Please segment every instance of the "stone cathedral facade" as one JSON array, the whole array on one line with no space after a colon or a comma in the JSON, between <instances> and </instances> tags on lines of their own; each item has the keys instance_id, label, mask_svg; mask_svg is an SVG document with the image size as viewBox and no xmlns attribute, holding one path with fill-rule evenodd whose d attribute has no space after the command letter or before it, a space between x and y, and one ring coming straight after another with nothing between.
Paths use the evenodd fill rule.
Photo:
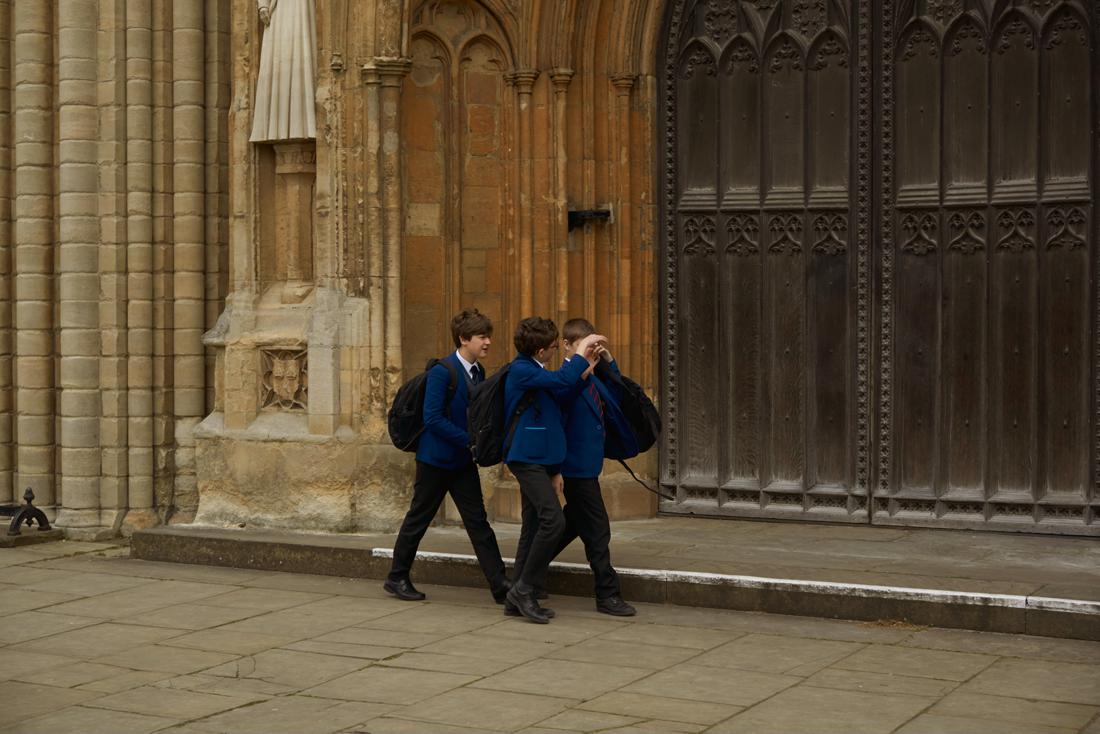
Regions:
<instances>
[{"instance_id":1,"label":"stone cathedral facade","mask_svg":"<svg viewBox=\"0 0 1100 734\"><path fill-rule=\"evenodd\" d=\"M293 0L312 13L314 137L271 139L252 135L266 24L256 0L0 0L0 502L28 488L71 537L103 537L165 522L334 531L393 529L407 507L412 461L386 438L385 412L400 382L451 348L446 325L453 312L476 305L497 324L490 369L512 358L511 331L523 315L588 316L609 338L623 370L659 398L666 426L661 445L636 465L676 497L659 508L673 513L1100 534L1100 351L1095 217L1100 107L1097 2L1076 0ZM612 472L604 484L614 517L648 517L659 509L653 496ZM483 475L490 513L518 517L518 491L503 471Z\"/></svg>"}]
</instances>

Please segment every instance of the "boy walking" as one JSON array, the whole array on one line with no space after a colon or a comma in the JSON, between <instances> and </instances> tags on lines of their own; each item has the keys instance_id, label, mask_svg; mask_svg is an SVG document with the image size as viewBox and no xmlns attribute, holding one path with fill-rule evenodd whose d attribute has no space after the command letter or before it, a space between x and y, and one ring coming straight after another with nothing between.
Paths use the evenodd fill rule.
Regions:
<instances>
[{"instance_id":1,"label":"boy walking","mask_svg":"<svg viewBox=\"0 0 1100 734\"><path fill-rule=\"evenodd\" d=\"M437 364L428 372L423 405L423 431L416 451L416 470L412 500L395 543L391 568L383 589L401 600L417 601L426 597L412 585L409 575L420 542L448 492L454 501L495 600L502 604L510 586L496 537L487 520L478 471L468 447L467 410L470 388L485 379L484 369L479 363L487 354L491 344L492 324L489 318L474 309L460 312L451 320L451 331L456 350L444 360L448 365ZM448 401L453 369L458 379Z\"/></svg>"},{"instance_id":2,"label":"boy walking","mask_svg":"<svg viewBox=\"0 0 1100 734\"><path fill-rule=\"evenodd\" d=\"M564 484L566 530L559 542L555 556L579 535L583 543L586 556L594 575L597 611L616 616L634 616L637 610L621 598L619 578L611 563L609 548L611 529L599 482L604 460L604 447L608 421L620 415L618 409L619 396L616 384L607 385L593 373L587 381L587 386L562 407L565 417L566 455L561 468ZM587 319L577 318L566 322L562 329L563 357L566 363L585 360L576 353L581 340L595 333L595 327ZM601 344L599 355L608 369L618 374L619 370L610 352Z\"/></svg>"},{"instance_id":3,"label":"boy walking","mask_svg":"<svg viewBox=\"0 0 1100 734\"><path fill-rule=\"evenodd\" d=\"M595 345L605 337L595 334L584 337L576 345L576 353L588 358L576 358L556 372L544 368L557 345L558 332L554 322L537 316L522 320L515 331L514 344L518 353L511 364L505 386L505 416L514 416L522 401L525 405L505 443L505 461L520 485L523 504L523 526L520 535L531 540L523 568L517 566L514 573L514 585L507 593L506 612L519 613L536 623L547 624L551 616L536 601L533 588L544 576L565 528L565 520L556 494L564 487L560 467L565 457L566 446L560 403L569 399L582 388L588 370L596 364Z\"/></svg>"}]
</instances>

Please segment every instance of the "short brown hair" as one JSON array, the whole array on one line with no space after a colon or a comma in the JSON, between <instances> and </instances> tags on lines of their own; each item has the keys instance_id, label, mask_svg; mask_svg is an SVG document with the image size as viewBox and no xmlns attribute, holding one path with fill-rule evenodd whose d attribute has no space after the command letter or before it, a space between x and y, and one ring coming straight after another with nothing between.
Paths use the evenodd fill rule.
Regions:
<instances>
[{"instance_id":1,"label":"short brown hair","mask_svg":"<svg viewBox=\"0 0 1100 734\"><path fill-rule=\"evenodd\" d=\"M456 348L461 346L461 339L470 339L478 335L491 336L493 329L491 320L475 308L464 310L451 319L451 333Z\"/></svg>"},{"instance_id":2,"label":"short brown hair","mask_svg":"<svg viewBox=\"0 0 1100 734\"><path fill-rule=\"evenodd\" d=\"M519 353L528 356L532 356L540 350L553 344L558 339L558 331L555 323L551 320L540 317L529 317L521 321L516 328L514 339L514 346Z\"/></svg>"},{"instance_id":3,"label":"short brown hair","mask_svg":"<svg viewBox=\"0 0 1100 734\"><path fill-rule=\"evenodd\" d=\"M562 330L562 336L564 340L572 344L596 332L594 325L586 319L582 318L573 318L564 323Z\"/></svg>"}]
</instances>

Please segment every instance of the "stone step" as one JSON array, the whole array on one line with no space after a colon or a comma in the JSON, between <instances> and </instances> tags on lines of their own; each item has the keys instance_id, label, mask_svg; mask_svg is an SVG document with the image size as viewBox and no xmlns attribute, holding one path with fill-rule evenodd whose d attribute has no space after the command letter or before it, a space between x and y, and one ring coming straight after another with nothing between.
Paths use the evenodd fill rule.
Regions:
<instances>
[{"instance_id":1,"label":"stone step","mask_svg":"<svg viewBox=\"0 0 1100 734\"><path fill-rule=\"evenodd\" d=\"M897 621L918 625L1091 640L1100 640L1100 601L826 581L710 573L670 568L618 568L624 597L631 601L867 621ZM311 534L174 526L135 532L132 539L131 555L137 559L347 577L384 579L390 564L393 536ZM476 587L486 585L474 555L423 551L416 556L415 579L416 583ZM587 565L556 561L551 567L549 589L552 594L587 596L592 594L592 577Z\"/></svg>"},{"instance_id":2,"label":"stone step","mask_svg":"<svg viewBox=\"0 0 1100 734\"><path fill-rule=\"evenodd\" d=\"M18 535L9 535L0 527L0 548L10 548L62 540L65 536L64 531L58 528L52 528L48 530L41 530L33 528L23 528ZM6 524L7 518L0 518Z\"/></svg>"}]
</instances>

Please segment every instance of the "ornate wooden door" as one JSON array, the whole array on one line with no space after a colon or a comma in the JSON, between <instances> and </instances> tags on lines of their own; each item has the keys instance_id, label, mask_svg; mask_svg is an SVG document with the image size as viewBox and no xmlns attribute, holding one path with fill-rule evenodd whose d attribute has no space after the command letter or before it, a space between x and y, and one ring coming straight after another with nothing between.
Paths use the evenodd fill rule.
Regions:
<instances>
[{"instance_id":1,"label":"ornate wooden door","mask_svg":"<svg viewBox=\"0 0 1100 734\"><path fill-rule=\"evenodd\" d=\"M1100 533L1100 495L1096 492L1098 360L1094 193L1097 70L1095 9L1072 0L673 0L668 10L663 75L664 395L663 481L677 496L663 511L1000 528L1083 534Z\"/></svg>"}]
</instances>

